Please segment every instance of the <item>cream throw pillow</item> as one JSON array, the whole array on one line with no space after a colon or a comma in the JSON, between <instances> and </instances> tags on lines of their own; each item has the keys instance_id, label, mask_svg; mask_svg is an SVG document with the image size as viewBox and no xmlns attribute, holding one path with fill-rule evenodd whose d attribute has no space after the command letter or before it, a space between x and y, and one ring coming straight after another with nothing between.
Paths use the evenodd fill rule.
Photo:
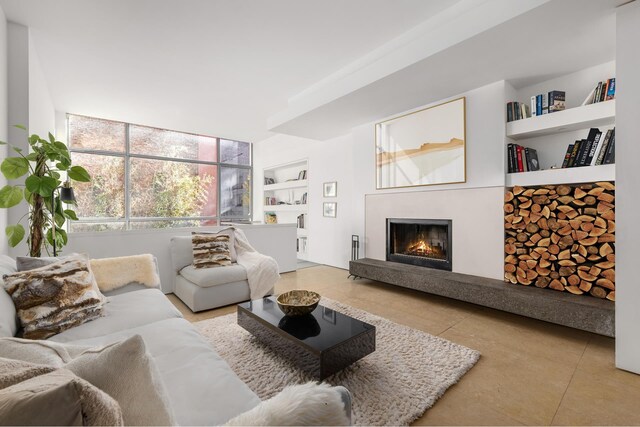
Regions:
<instances>
[{"instance_id":1,"label":"cream throw pillow","mask_svg":"<svg viewBox=\"0 0 640 427\"><path fill-rule=\"evenodd\" d=\"M52 425L119 426L123 425L122 413L118 404L114 399L104 392L65 369L61 369L33 377L0 390L0 418L2 425ZM0 372L5 369L0 362Z\"/></svg>"},{"instance_id":2,"label":"cream throw pillow","mask_svg":"<svg viewBox=\"0 0 640 427\"><path fill-rule=\"evenodd\" d=\"M86 259L80 256L66 258L44 267L31 270L4 275L4 288L12 298L19 318L23 328L23 337L33 339L44 339L70 328L101 316L103 312L102 307L106 298L96 288L95 280Z\"/></svg>"},{"instance_id":3,"label":"cream throw pillow","mask_svg":"<svg viewBox=\"0 0 640 427\"><path fill-rule=\"evenodd\" d=\"M29 362L48 363L68 370L105 392L115 399L121 407L125 425L174 425L173 414L162 382L154 362L148 354L143 340L138 334L124 341L97 348L90 348L45 342L35 346L33 341L14 338L0 338L0 357L14 358L18 357Z\"/></svg>"}]
</instances>

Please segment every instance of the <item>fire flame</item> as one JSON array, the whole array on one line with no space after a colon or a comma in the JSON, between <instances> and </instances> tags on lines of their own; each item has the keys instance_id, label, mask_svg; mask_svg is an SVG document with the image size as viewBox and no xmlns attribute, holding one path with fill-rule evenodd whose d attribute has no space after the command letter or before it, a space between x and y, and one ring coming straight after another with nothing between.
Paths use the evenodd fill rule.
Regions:
<instances>
[{"instance_id":1,"label":"fire flame","mask_svg":"<svg viewBox=\"0 0 640 427\"><path fill-rule=\"evenodd\" d=\"M435 246L428 245L423 239L418 241L409 245L406 254L411 255L423 256L427 256L435 258L444 258L445 254L443 250L439 245Z\"/></svg>"}]
</instances>

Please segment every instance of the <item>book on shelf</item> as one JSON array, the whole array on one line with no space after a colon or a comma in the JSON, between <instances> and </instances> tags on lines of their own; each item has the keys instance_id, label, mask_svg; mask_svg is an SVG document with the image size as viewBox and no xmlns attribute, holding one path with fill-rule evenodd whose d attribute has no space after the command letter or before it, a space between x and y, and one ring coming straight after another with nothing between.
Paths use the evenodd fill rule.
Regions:
<instances>
[{"instance_id":1,"label":"book on shelf","mask_svg":"<svg viewBox=\"0 0 640 427\"><path fill-rule=\"evenodd\" d=\"M531 96L529 103L521 103L517 101L507 102L507 121L509 122L564 110L565 108L565 92L554 90L544 94Z\"/></svg>"},{"instance_id":2,"label":"book on shelf","mask_svg":"<svg viewBox=\"0 0 640 427\"><path fill-rule=\"evenodd\" d=\"M561 168L567 168L568 166L569 160L571 157L573 151L574 145L575 144L569 144L569 145L565 154L565 155Z\"/></svg>"},{"instance_id":3,"label":"book on shelf","mask_svg":"<svg viewBox=\"0 0 640 427\"><path fill-rule=\"evenodd\" d=\"M610 100L615 99L616 83L615 78L611 78L605 81L598 82L595 87L591 90L586 98L582 104L583 106L586 105L602 102Z\"/></svg>"},{"instance_id":4,"label":"book on shelf","mask_svg":"<svg viewBox=\"0 0 640 427\"><path fill-rule=\"evenodd\" d=\"M604 133L597 128L591 128L586 139L576 140L574 144L570 144L567 149L564 160L562 164L562 168L580 167L587 166L595 166L605 164L611 164L615 162L615 151L614 147L615 139L615 128L611 129Z\"/></svg>"},{"instance_id":5,"label":"book on shelf","mask_svg":"<svg viewBox=\"0 0 640 427\"><path fill-rule=\"evenodd\" d=\"M305 229L305 214L302 214L297 216L297 228L301 229Z\"/></svg>"},{"instance_id":6,"label":"book on shelf","mask_svg":"<svg viewBox=\"0 0 640 427\"><path fill-rule=\"evenodd\" d=\"M548 105L549 105L548 101L548 97L543 94L541 96L540 94L541 104L541 115L544 115L549 113Z\"/></svg>"},{"instance_id":7,"label":"book on shelf","mask_svg":"<svg viewBox=\"0 0 640 427\"><path fill-rule=\"evenodd\" d=\"M306 253L307 251L307 241L306 237L298 237L297 240L297 252L302 253Z\"/></svg>"},{"instance_id":8,"label":"book on shelf","mask_svg":"<svg viewBox=\"0 0 640 427\"><path fill-rule=\"evenodd\" d=\"M507 102L507 121L510 122L515 120L519 120L531 117L531 113L528 105L526 104L515 101L513 102Z\"/></svg>"},{"instance_id":9,"label":"book on shelf","mask_svg":"<svg viewBox=\"0 0 640 427\"><path fill-rule=\"evenodd\" d=\"M599 143L602 138L602 132L596 128L592 128L589 133L588 139L589 143L583 164L586 166L590 166L592 162Z\"/></svg>"},{"instance_id":10,"label":"book on shelf","mask_svg":"<svg viewBox=\"0 0 640 427\"><path fill-rule=\"evenodd\" d=\"M537 153L537 150L530 148L526 147L528 148L525 148L525 154L527 166L527 170L530 171L535 171L539 170L539 161Z\"/></svg>"},{"instance_id":11,"label":"book on shelf","mask_svg":"<svg viewBox=\"0 0 640 427\"><path fill-rule=\"evenodd\" d=\"M614 164L615 162L615 129L613 133L609 144L607 147L607 151L604 158L603 163L604 164Z\"/></svg>"},{"instance_id":12,"label":"book on shelf","mask_svg":"<svg viewBox=\"0 0 640 427\"><path fill-rule=\"evenodd\" d=\"M298 180L303 180L307 178L307 170L301 170L298 175L297 181Z\"/></svg>"},{"instance_id":13,"label":"book on shelf","mask_svg":"<svg viewBox=\"0 0 640 427\"><path fill-rule=\"evenodd\" d=\"M275 212L266 212L264 213L265 223L268 224L277 224L277 216Z\"/></svg>"},{"instance_id":14,"label":"book on shelf","mask_svg":"<svg viewBox=\"0 0 640 427\"><path fill-rule=\"evenodd\" d=\"M265 205L276 205L278 204L275 197L265 197Z\"/></svg>"},{"instance_id":15,"label":"book on shelf","mask_svg":"<svg viewBox=\"0 0 640 427\"><path fill-rule=\"evenodd\" d=\"M565 91L559 91L553 90L548 93L548 112L551 113L564 110L565 108Z\"/></svg>"},{"instance_id":16,"label":"book on shelf","mask_svg":"<svg viewBox=\"0 0 640 427\"><path fill-rule=\"evenodd\" d=\"M603 152L603 148L607 146L611 138L612 132L613 134L613 129L609 129L604 136L601 137L593 153L592 159L590 165L591 166L602 164L604 157L605 152L606 154L606 147Z\"/></svg>"},{"instance_id":17,"label":"book on shelf","mask_svg":"<svg viewBox=\"0 0 640 427\"><path fill-rule=\"evenodd\" d=\"M507 147L507 159L508 173L516 173L521 172L536 171L540 169L537 151L531 148L521 146L517 144L510 143Z\"/></svg>"},{"instance_id":18,"label":"book on shelf","mask_svg":"<svg viewBox=\"0 0 640 427\"><path fill-rule=\"evenodd\" d=\"M573 167L581 145L582 145L582 140L576 140L574 144L573 143L572 151L569 158L567 166L567 168Z\"/></svg>"}]
</instances>

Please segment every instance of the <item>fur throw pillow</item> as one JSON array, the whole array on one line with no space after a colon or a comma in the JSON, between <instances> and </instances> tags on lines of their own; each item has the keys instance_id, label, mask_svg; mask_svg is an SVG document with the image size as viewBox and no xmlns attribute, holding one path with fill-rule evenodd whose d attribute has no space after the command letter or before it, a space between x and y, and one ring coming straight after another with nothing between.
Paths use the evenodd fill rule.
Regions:
<instances>
[{"instance_id":1,"label":"fur throw pillow","mask_svg":"<svg viewBox=\"0 0 640 427\"><path fill-rule=\"evenodd\" d=\"M87 254L73 253L68 255L57 257L17 257L16 260L17 271L21 272L35 269L45 267L58 262L68 259L83 259L90 262L89 258ZM106 297L104 297L100 291L97 280L94 273L94 279L92 285L93 290L97 292L102 300L106 303ZM88 267L92 267L90 263Z\"/></svg>"},{"instance_id":2,"label":"fur throw pillow","mask_svg":"<svg viewBox=\"0 0 640 427\"><path fill-rule=\"evenodd\" d=\"M340 392L337 388L325 383L318 384L310 382L305 384L286 387L280 393L268 400L264 401L252 409L228 421L225 425L230 426L326 426L351 425L351 420L347 408Z\"/></svg>"},{"instance_id":3,"label":"fur throw pillow","mask_svg":"<svg viewBox=\"0 0 640 427\"><path fill-rule=\"evenodd\" d=\"M110 258L94 259L90 260L90 265L100 291L107 292L131 284L140 284L150 288L160 288L160 281L154 257L150 254L142 254L138 255Z\"/></svg>"},{"instance_id":4,"label":"fur throw pillow","mask_svg":"<svg viewBox=\"0 0 640 427\"><path fill-rule=\"evenodd\" d=\"M23 337L31 339L45 339L63 331L101 316L103 312L103 305L106 299L100 292L95 289L95 279L89 267L88 261L82 257L69 257L47 266L27 271L4 275L4 288L13 300L23 329Z\"/></svg>"},{"instance_id":5,"label":"fur throw pillow","mask_svg":"<svg viewBox=\"0 0 640 427\"><path fill-rule=\"evenodd\" d=\"M192 233L193 257L193 266L196 268L208 268L226 266L231 264L230 243L230 239L229 235L223 234L206 234Z\"/></svg>"}]
</instances>

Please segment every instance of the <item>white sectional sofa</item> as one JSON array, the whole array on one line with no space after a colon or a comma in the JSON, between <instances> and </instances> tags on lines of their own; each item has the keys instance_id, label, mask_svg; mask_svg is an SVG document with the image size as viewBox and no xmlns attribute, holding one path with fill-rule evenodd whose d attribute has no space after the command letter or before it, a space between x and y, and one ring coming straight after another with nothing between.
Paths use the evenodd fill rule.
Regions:
<instances>
[{"instance_id":1,"label":"white sectional sofa","mask_svg":"<svg viewBox=\"0 0 640 427\"><path fill-rule=\"evenodd\" d=\"M235 374L226 363L159 290L146 288L139 285L130 285L111 293L105 293L109 301L105 306L105 316L65 331L48 339L56 342L95 346L116 342L137 334L141 336L160 373L168 395L176 421L180 425L216 425L223 424L232 418L257 406L262 401ZM0 286L0 336L11 336L16 334L18 323L13 302L2 286ZM15 270L15 262L7 256L0 256L0 276ZM345 402L345 410L350 414L350 406Z\"/></svg>"}]
</instances>

